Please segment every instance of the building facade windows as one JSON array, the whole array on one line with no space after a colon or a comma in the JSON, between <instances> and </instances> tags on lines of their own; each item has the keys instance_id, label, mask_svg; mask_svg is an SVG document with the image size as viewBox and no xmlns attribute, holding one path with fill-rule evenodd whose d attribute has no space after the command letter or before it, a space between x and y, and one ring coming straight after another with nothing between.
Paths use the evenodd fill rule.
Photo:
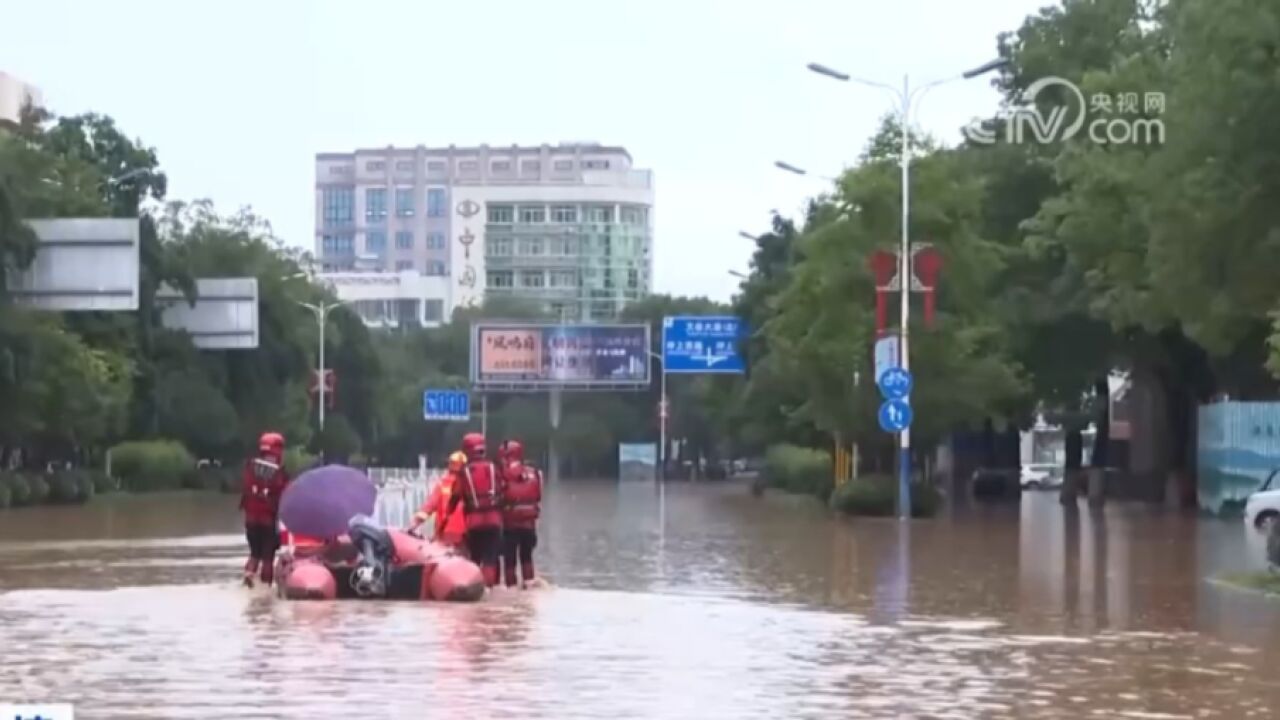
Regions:
<instances>
[{"instance_id":1,"label":"building facade windows","mask_svg":"<svg viewBox=\"0 0 1280 720\"><path fill-rule=\"evenodd\" d=\"M486 243L487 255L495 257L510 257L513 253L513 241L509 238L486 238Z\"/></svg>"},{"instance_id":2,"label":"building facade windows","mask_svg":"<svg viewBox=\"0 0 1280 720\"><path fill-rule=\"evenodd\" d=\"M368 172L381 172L386 170L386 165L385 161L367 161L365 164L365 170Z\"/></svg>"},{"instance_id":3,"label":"building facade windows","mask_svg":"<svg viewBox=\"0 0 1280 720\"><path fill-rule=\"evenodd\" d=\"M621 210L621 223L627 225L644 227L647 223L647 213L645 209L636 207L623 207Z\"/></svg>"},{"instance_id":4,"label":"building facade windows","mask_svg":"<svg viewBox=\"0 0 1280 720\"><path fill-rule=\"evenodd\" d=\"M536 177L540 174L541 168L541 162L537 160L525 160L521 162L520 170L522 177Z\"/></svg>"},{"instance_id":5,"label":"building facade windows","mask_svg":"<svg viewBox=\"0 0 1280 720\"><path fill-rule=\"evenodd\" d=\"M430 188L427 192L427 217L444 217L447 205L446 198L445 189L441 188Z\"/></svg>"},{"instance_id":6,"label":"building facade windows","mask_svg":"<svg viewBox=\"0 0 1280 720\"><path fill-rule=\"evenodd\" d=\"M587 208L587 221L597 223L611 223L613 220L613 208L609 206L595 206Z\"/></svg>"},{"instance_id":7,"label":"building facade windows","mask_svg":"<svg viewBox=\"0 0 1280 720\"><path fill-rule=\"evenodd\" d=\"M524 256L542 256L545 252L545 246L543 240L538 238L533 238L529 239L522 239L519 244L519 255Z\"/></svg>"},{"instance_id":8,"label":"building facade windows","mask_svg":"<svg viewBox=\"0 0 1280 720\"><path fill-rule=\"evenodd\" d=\"M398 260L395 266L396 270L401 272L413 270L414 264L412 260Z\"/></svg>"},{"instance_id":9,"label":"building facade windows","mask_svg":"<svg viewBox=\"0 0 1280 720\"><path fill-rule=\"evenodd\" d=\"M413 249L414 242L413 239L413 233L409 231L397 231L395 237L395 245L398 250L409 250Z\"/></svg>"},{"instance_id":10,"label":"building facade windows","mask_svg":"<svg viewBox=\"0 0 1280 720\"><path fill-rule=\"evenodd\" d=\"M324 227L351 225L354 221L355 192L354 187L327 187L322 190L322 219Z\"/></svg>"},{"instance_id":11,"label":"building facade windows","mask_svg":"<svg viewBox=\"0 0 1280 720\"><path fill-rule=\"evenodd\" d=\"M545 274L540 271L525 271L521 273L521 286L529 288L541 288L545 287Z\"/></svg>"},{"instance_id":12,"label":"building facade windows","mask_svg":"<svg viewBox=\"0 0 1280 720\"><path fill-rule=\"evenodd\" d=\"M367 188L365 191L365 214L367 222L379 223L385 220L387 213L387 192L386 188Z\"/></svg>"},{"instance_id":13,"label":"building facade windows","mask_svg":"<svg viewBox=\"0 0 1280 720\"><path fill-rule=\"evenodd\" d=\"M412 172L414 169L414 162L409 160L399 160L401 161L396 161L395 166L396 171L401 172Z\"/></svg>"},{"instance_id":14,"label":"building facade windows","mask_svg":"<svg viewBox=\"0 0 1280 720\"><path fill-rule=\"evenodd\" d=\"M554 170L558 172L565 172L572 171L574 167L574 162L571 160L555 160L553 165Z\"/></svg>"},{"instance_id":15,"label":"building facade windows","mask_svg":"<svg viewBox=\"0 0 1280 720\"><path fill-rule=\"evenodd\" d=\"M349 255L354 254L354 235L326 235L322 237L322 255Z\"/></svg>"},{"instance_id":16,"label":"building facade windows","mask_svg":"<svg viewBox=\"0 0 1280 720\"><path fill-rule=\"evenodd\" d=\"M431 276L444 276L446 273L445 264L443 261L435 260L429 260L426 264L426 270L425 274Z\"/></svg>"},{"instance_id":17,"label":"building facade windows","mask_svg":"<svg viewBox=\"0 0 1280 720\"><path fill-rule=\"evenodd\" d=\"M489 286L495 288L509 288L513 287L513 273L510 271L493 271L488 273L487 281Z\"/></svg>"},{"instance_id":18,"label":"building facade windows","mask_svg":"<svg viewBox=\"0 0 1280 720\"><path fill-rule=\"evenodd\" d=\"M542 223L546 222L546 208L542 206L520 206L519 211L520 223Z\"/></svg>"},{"instance_id":19,"label":"building facade windows","mask_svg":"<svg viewBox=\"0 0 1280 720\"><path fill-rule=\"evenodd\" d=\"M514 216L514 211L512 206L508 205L487 205L487 219L489 223L498 224L509 224L513 222Z\"/></svg>"},{"instance_id":20,"label":"building facade windows","mask_svg":"<svg viewBox=\"0 0 1280 720\"><path fill-rule=\"evenodd\" d=\"M476 175L479 171L479 163L475 160L463 160L458 163L459 173L467 175Z\"/></svg>"},{"instance_id":21,"label":"building facade windows","mask_svg":"<svg viewBox=\"0 0 1280 720\"><path fill-rule=\"evenodd\" d=\"M513 170L513 165L511 161L507 160L495 160L491 162L490 168L492 173L499 174L510 174Z\"/></svg>"},{"instance_id":22,"label":"building facade windows","mask_svg":"<svg viewBox=\"0 0 1280 720\"><path fill-rule=\"evenodd\" d=\"M558 223L576 223L578 215L577 206L553 206L551 213L553 222Z\"/></svg>"},{"instance_id":23,"label":"building facade windows","mask_svg":"<svg viewBox=\"0 0 1280 720\"><path fill-rule=\"evenodd\" d=\"M438 323L443 321L444 308L443 304L443 300L427 298L423 302L423 321L429 323Z\"/></svg>"},{"instance_id":24,"label":"building facade windows","mask_svg":"<svg viewBox=\"0 0 1280 720\"><path fill-rule=\"evenodd\" d=\"M426 246L428 250L441 250L445 249L445 237L443 233L437 232L429 232L427 236Z\"/></svg>"},{"instance_id":25,"label":"building facade windows","mask_svg":"<svg viewBox=\"0 0 1280 720\"><path fill-rule=\"evenodd\" d=\"M428 173L435 174L446 174L448 169L447 162L443 161L428 161L427 168Z\"/></svg>"},{"instance_id":26,"label":"building facade windows","mask_svg":"<svg viewBox=\"0 0 1280 720\"><path fill-rule=\"evenodd\" d=\"M584 169L592 169L594 170L607 169L611 166L608 160L595 159L591 160L584 160L583 165Z\"/></svg>"},{"instance_id":27,"label":"building facade windows","mask_svg":"<svg viewBox=\"0 0 1280 720\"><path fill-rule=\"evenodd\" d=\"M370 231L366 233L366 252L377 254L381 254L386 251L387 237L385 232L377 231Z\"/></svg>"},{"instance_id":28,"label":"building facade windows","mask_svg":"<svg viewBox=\"0 0 1280 720\"><path fill-rule=\"evenodd\" d=\"M395 209L397 217L412 217L415 213L414 193L412 188L397 188L395 192Z\"/></svg>"}]
</instances>

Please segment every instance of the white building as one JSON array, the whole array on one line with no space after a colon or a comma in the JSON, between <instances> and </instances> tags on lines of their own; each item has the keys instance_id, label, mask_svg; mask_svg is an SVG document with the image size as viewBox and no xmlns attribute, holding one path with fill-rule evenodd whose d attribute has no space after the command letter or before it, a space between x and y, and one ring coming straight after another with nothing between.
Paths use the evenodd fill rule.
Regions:
<instances>
[{"instance_id":1,"label":"white building","mask_svg":"<svg viewBox=\"0 0 1280 720\"><path fill-rule=\"evenodd\" d=\"M11 75L0 71L0 123L5 122L16 123L20 120L22 108L28 104L39 107L43 104L43 97L39 88L25 83Z\"/></svg>"},{"instance_id":2,"label":"white building","mask_svg":"<svg viewBox=\"0 0 1280 720\"><path fill-rule=\"evenodd\" d=\"M371 327L399 328L408 326L435 327L444 321L450 293L448 278L443 276L425 276L413 270L398 272L379 272L363 271L323 273L317 275L317 280L327 285L357 313Z\"/></svg>"},{"instance_id":3,"label":"white building","mask_svg":"<svg viewBox=\"0 0 1280 720\"><path fill-rule=\"evenodd\" d=\"M455 307L480 304L486 296L500 295L535 303L569 321L613 320L625 305L648 294L652 283L652 210L654 194L652 171L634 169L626 149L590 143L563 143L557 146L445 148L371 149L342 154L325 153L316 156L316 254L326 272L409 271L444 279L443 312L447 319Z\"/></svg>"}]
</instances>

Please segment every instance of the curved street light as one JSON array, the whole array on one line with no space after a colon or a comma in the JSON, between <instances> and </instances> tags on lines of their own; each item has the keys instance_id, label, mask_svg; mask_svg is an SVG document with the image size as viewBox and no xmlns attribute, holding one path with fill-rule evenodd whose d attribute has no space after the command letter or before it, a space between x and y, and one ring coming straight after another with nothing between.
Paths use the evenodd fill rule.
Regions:
<instances>
[{"instance_id":1,"label":"curved street light","mask_svg":"<svg viewBox=\"0 0 1280 720\"><path fill-rule=\"evenodd\" d=\"M908 336L910 305L909 301L911 269L909 230L910 174L910 130L914 104L933 88L959 79L971 79L1008 65L1009 61L1002 57L966 71L957 76L933 81L914 89L910 85L909 76L904 74L901 89L882 83L859 78L817 63L808 63L807 68L814 73L844 82L850 81L888 91L895 97L901 134L901 241L899 253L900 312L899 347L901 368L909 370ZM899 518L909 520L911 511L910 494L910 428L906 427L899 434Z\"/></svg>"}]
</instances>

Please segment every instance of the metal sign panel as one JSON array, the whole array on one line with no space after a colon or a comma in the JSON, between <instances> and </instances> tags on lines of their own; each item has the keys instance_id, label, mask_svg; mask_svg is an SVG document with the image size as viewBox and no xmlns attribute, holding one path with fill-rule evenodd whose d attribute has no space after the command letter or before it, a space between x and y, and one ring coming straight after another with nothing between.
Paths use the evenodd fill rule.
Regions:
<instances>
[{"instance_id":1,"label":"metal sign panel","mask_svg":"<svg viewBox=\"0 0 1280 720\"><path fill-rule=\"evenodd\" d=\"M256 349L259 345L259 310L257 277L238 278L200 278L196 280L197 298L193 307L178 290L165 286L157 294L157 305L162 308L161 322L167 328L186 331L197 348L209 350Z\"/></svg>"},{"instance_id":2,"label":"metal sign panel","mask_svg":"<svg viewBox=\"0 0 1280 720\"><path fill-rule=\"evenodd\" d=\"M479 323L472 326L471 374L473 384L478 387L524 389L553 387L587 389L647 387L650 381L649 368L649 325L559 325Z\"/></svg>"},{"instance_id":3,"label":"metal sign panel","mask_svg":"<svg viewBox=\"0 0 1280 720\"><path fill-rule=\"evenodd\" d=\"M464 390L437 390L424 390L423 403L424 419L431 421L459 421L464 422L470 419L469 393Z\"/></svg>"},{"instance_id":4,"label":"metal sign panel","mask_svg":"<svg viewBox=\"0 0 1280 720\"><path fill-rule=\"evenodd\" d=\"M877 382L888 368L900 366L899 339L895 334L877 339L874 350L874 375L873 380Z\"/></svg>"},{"instance_id":5,"label":"metal sign panel","mask_svg":"<svg viewBox=\"0 0 1280 720\"><path fill-rule=\"evenodd\" d=\"M139 220L135 218L66 218L33 220L27 222L39 238L37 253L32 266L10 278L8 288L16 302L41 310L56 311L136 311L139 306Z\"/></svg>"},{"instance_id":6,"label":"metal sign panel","mask_svg":"<svg viewBox=\"0 0 1280 720\"><path fill-rule=\"evenodd\" d=\"M730 316L689 317L666 317L663 321L663 366L666 373L698 373L741 374L745 372L744 358L738 351L738 344L744 334L744 325L739 318Z\"/></svg>"}]
</instances>

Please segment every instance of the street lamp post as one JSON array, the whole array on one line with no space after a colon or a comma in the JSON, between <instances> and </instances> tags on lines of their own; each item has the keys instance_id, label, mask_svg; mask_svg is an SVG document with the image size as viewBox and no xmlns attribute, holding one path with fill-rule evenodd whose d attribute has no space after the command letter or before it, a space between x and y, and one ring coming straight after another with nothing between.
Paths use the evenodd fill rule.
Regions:
<instances>
[{"instance_id":1,"label":"street lamp post","mask_svg":"<svg viewBox=\"0 0 1280 720\"><path fill-rule=\"evenodd\" d=\"M664 359L660 353L649 351L649 356L658 362L660 369L660 441L659 464L659 482L665 482L665 475L667 460L667 435L668 419L670 410L668 402L667 385L667 376Z\"/></svg>"},{"instance_id":2,"label":"street lamp post","mask_svg":"<svg viewBox=\"0 0 1280 720\"><path fill-rule=\"evenodd\" d=\"M900 362L903 370L909 370L909 356L908 347L911 279L911 262L909 232L910 164L911 152L909 134L913 102L935 87L958 79L970 79L1002 67L1009 62L1005 59L997 59L956 76L928 83L913 90L910 85L909 76L904 75L901 90L882 83L861 79L816 63L811 63L807 66L812 72L845 82L851 81L889 91L897 100L901 139L901 238L899 256L900 311ZM910 426L899 432L899 518L910 519L911 508L910 495Z\"/></svg>"},{"instance_id":3,"label":"street lamp post","mask_svg":"<svg viewBox=\"0 0 1280 720\"><path fill-rule=\"evenodd\" d=\"M805 169L783 161L775 161L775 167L789 173L802 176L817 178L825 181L838 182L838 178L831 176L816 174L811 174Z\"/></svg>"},{"instance_id":4,"label":"street lamp post","mask_svg":"<svg viewBox=\"0 0 1280 720\"><path fill-rule=\"evenodd\" d=\"M319 429L322 433L325 425L326 395L325 335L328 315L332 310L345 304L345 300L331 303L322 303L315 304L303 302L299 302L300 305L312 311L316 318L319 326L318 371L319 376L318 389L318 423Z\"/></svg>"}]
</instances>

